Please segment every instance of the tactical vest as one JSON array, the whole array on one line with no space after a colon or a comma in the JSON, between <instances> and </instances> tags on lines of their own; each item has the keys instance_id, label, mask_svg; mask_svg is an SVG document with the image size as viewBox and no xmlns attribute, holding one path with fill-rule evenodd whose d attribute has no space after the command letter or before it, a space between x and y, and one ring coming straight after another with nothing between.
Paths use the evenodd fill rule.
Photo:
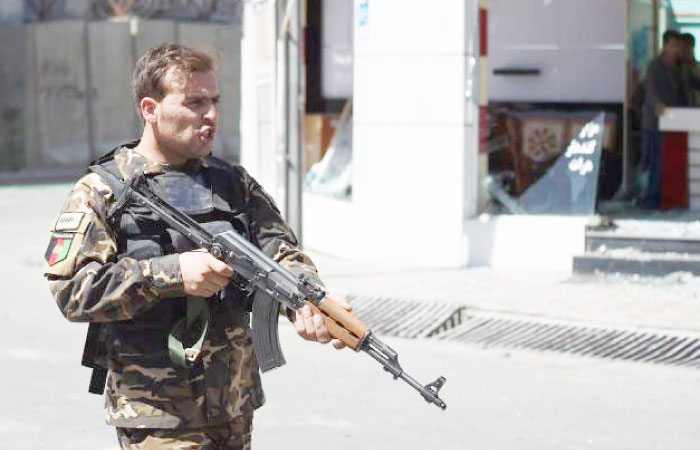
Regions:
<instances>
[{"instance_id":1,"label":"tactical vest","mask_svg":"<svg viewBox=\"0 0 700 450\"><path fill-rule=\"evenodd\" d=\"M219 233L234 229L247 238L251 237L246 206L246 188L232 167L220 160L212 157L207 159L197 171L192 173L174 171L147 177L150 187L159 195L173 203L212 233ZM168 335L178 321L185 317L187 298L165 298L153 304L152 308L127 321L120 321L101 324L99 334L100 350L95 360L96 365L115 370L120 370L120 360L124 358L143 367L166 367L172 365L168 353ZM108 222L117 241L117 259L132 258L139 260L194 250L194 245L182 235L170 227L144 205L116 199L121 206L111 209ZM224 329L249 323L250 299L234 281L214 299L208 299L209 315L208 339L217 342L226 342ZM99 165L117 177L121 177L114 159L101 160Z\"/></svg>"}]
</instances>

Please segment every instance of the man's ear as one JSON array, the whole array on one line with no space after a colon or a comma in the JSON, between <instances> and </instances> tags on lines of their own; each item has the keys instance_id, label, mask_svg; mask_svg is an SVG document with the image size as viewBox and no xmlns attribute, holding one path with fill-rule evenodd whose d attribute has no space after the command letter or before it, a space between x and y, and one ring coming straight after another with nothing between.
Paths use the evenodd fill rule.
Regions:
<instances>
[{"instance_id":1,"label":"man's ear","mask_svg":"<svg viewBox=\"0 0 700 450\"><path fill-rule=\"evenodd\" d=\"M158 106L158 102L151 97L143 97L140 101L139 105L142 116L145 122L154 124L156 120L156 114Z\"/></svg>"}]
</instances>

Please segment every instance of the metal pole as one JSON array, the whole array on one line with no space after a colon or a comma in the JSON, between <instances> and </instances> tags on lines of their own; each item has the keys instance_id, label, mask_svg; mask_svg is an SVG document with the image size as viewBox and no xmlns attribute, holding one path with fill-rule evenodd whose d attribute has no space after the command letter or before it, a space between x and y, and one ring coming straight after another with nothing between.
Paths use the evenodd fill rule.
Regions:
<instances>
[{"instance_id":1,"label":"metal pole","mask_svg":"<svg viewBox=\"0 0 700 450\"><path fill-rule=\"evenodd\" d=\"M301 126L303 115L301 99L302 81L300 55L300 27L301 9L297 0L288 0L278 36L283 39L284 63L284 77L283 90L285 134L285 217L288 223L297 236L300 247L302 242L302 175L303 149L301 139Z\"/></svg>"},{"instance_id":2,"label":"metal pole","mask_svg":"<svg viewBox=\"0 0 700 450\"><path fill-rule=\"evenodd\" d=\"M295 228L299 246L303 246L303 174L304 160L303 140L305 105L304 101L305 97L304 67L302 60L302 17L304 13L304 9L302 5L303 0L298 0L296 8L296 39L294 43L296 47L295 61L297 74L295 94L296 118L295 129L296 127L296 151L297 155L296 160L296 208L297 210Z\"/></svg>"},{"instance_id":3,"label":"metal pole","mask_svg":"<svg viewBox=\"0 0 700 450\"><path fill-rule=\"evenodd\" d=\"M653 15L652 38L653 41L652 46L652 52L653 58L657 57L659 53L659 43L660 39L659 26L660 17L659 10L661 5L659 0L653 0L652 4L653 6Z\"/></svg>"},{"instance_id":4,"label":"metal pole","mask_svg":"<svg viewBox=\"0 0 700 450\"><path fill-rule=\"evenodd\" d=\"M286 31L283 39L284 65L283 101L284 125L284 146L285 156L284 160L285 198L285 218L289 224L292 217L291 207L292 209L291 188L290 190L291 177L290 173L291 169L290 140L290 121L289 106L290 100L289 95L290 79L289 48L288 35ZM293 0L288 0L289 5Z\"/></svg>"},{"instance_id":5,"label":"metal pole","mask_svg":"<svg viewBox=\"0 0 700 450\"><path fill-rule=\"evenodd\" d=\"M632 69L630 55L630 47L631 41L630 36L631 28L630 24L631 10L631 4L632 0L627 0L625 12L625 41L624 54L625 68L623 90L624 94L623 101L622 134L622 171L621 192L632 192L634 187L632 184L630 154L629 147L630 143L629 138L629 115L628 110L631 93L630 91L631 83L630 77Z\"/></svg>"},{"instance_id":6,"label":"metal pole","mask_svg":"<svg viewBox=\"0 0 700 450\"><path fill-rule=\"evenodd\" d=\"M135 67L139 57L137 47L137 41L139 30L139 22L137 17L132 17L129 21L130 48L132 67ZM133 126L134 136L141 136L143 123L139 112L135 112L134 117L134 122Z\"/></svg>"}]
</instances>

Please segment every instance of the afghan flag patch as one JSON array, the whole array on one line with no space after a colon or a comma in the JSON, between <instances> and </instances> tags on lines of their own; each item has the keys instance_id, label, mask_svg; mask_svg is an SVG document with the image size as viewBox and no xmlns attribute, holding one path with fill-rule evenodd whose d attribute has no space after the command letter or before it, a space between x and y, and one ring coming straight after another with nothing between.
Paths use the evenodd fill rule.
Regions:
<instances>
[{"instance_id":1,"label":"afghan flag patch","mask_svg":"<svg viewBox=\"0 0 700 450\"><path fill-rule=\"evenodd\" d=\"M49 266L51 266L66 259L67 256L75 235L71 233L54 233L51 238L50 242L45 255L45 258Z\"/></svg>"}]
</instances>

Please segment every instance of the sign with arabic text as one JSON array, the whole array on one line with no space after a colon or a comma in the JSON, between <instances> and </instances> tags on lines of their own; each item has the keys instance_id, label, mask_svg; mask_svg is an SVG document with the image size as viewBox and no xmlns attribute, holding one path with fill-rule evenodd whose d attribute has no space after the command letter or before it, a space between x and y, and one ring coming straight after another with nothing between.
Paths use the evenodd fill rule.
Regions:
<instances>
[{"instance_id":1,"label":"sign with arabic text","mask_svg":"<svg viewBox=\"0 0 700 450\"><path fill-rule=\"evenodd\" d=\"M594 213L603 141L605 113L601 112L585 124L577 134L573 137L557 160L538 181L533 184L519 197L518 202L526 213L535 214L550 214L589 215Z\"/></svg>"}]
</instances>

